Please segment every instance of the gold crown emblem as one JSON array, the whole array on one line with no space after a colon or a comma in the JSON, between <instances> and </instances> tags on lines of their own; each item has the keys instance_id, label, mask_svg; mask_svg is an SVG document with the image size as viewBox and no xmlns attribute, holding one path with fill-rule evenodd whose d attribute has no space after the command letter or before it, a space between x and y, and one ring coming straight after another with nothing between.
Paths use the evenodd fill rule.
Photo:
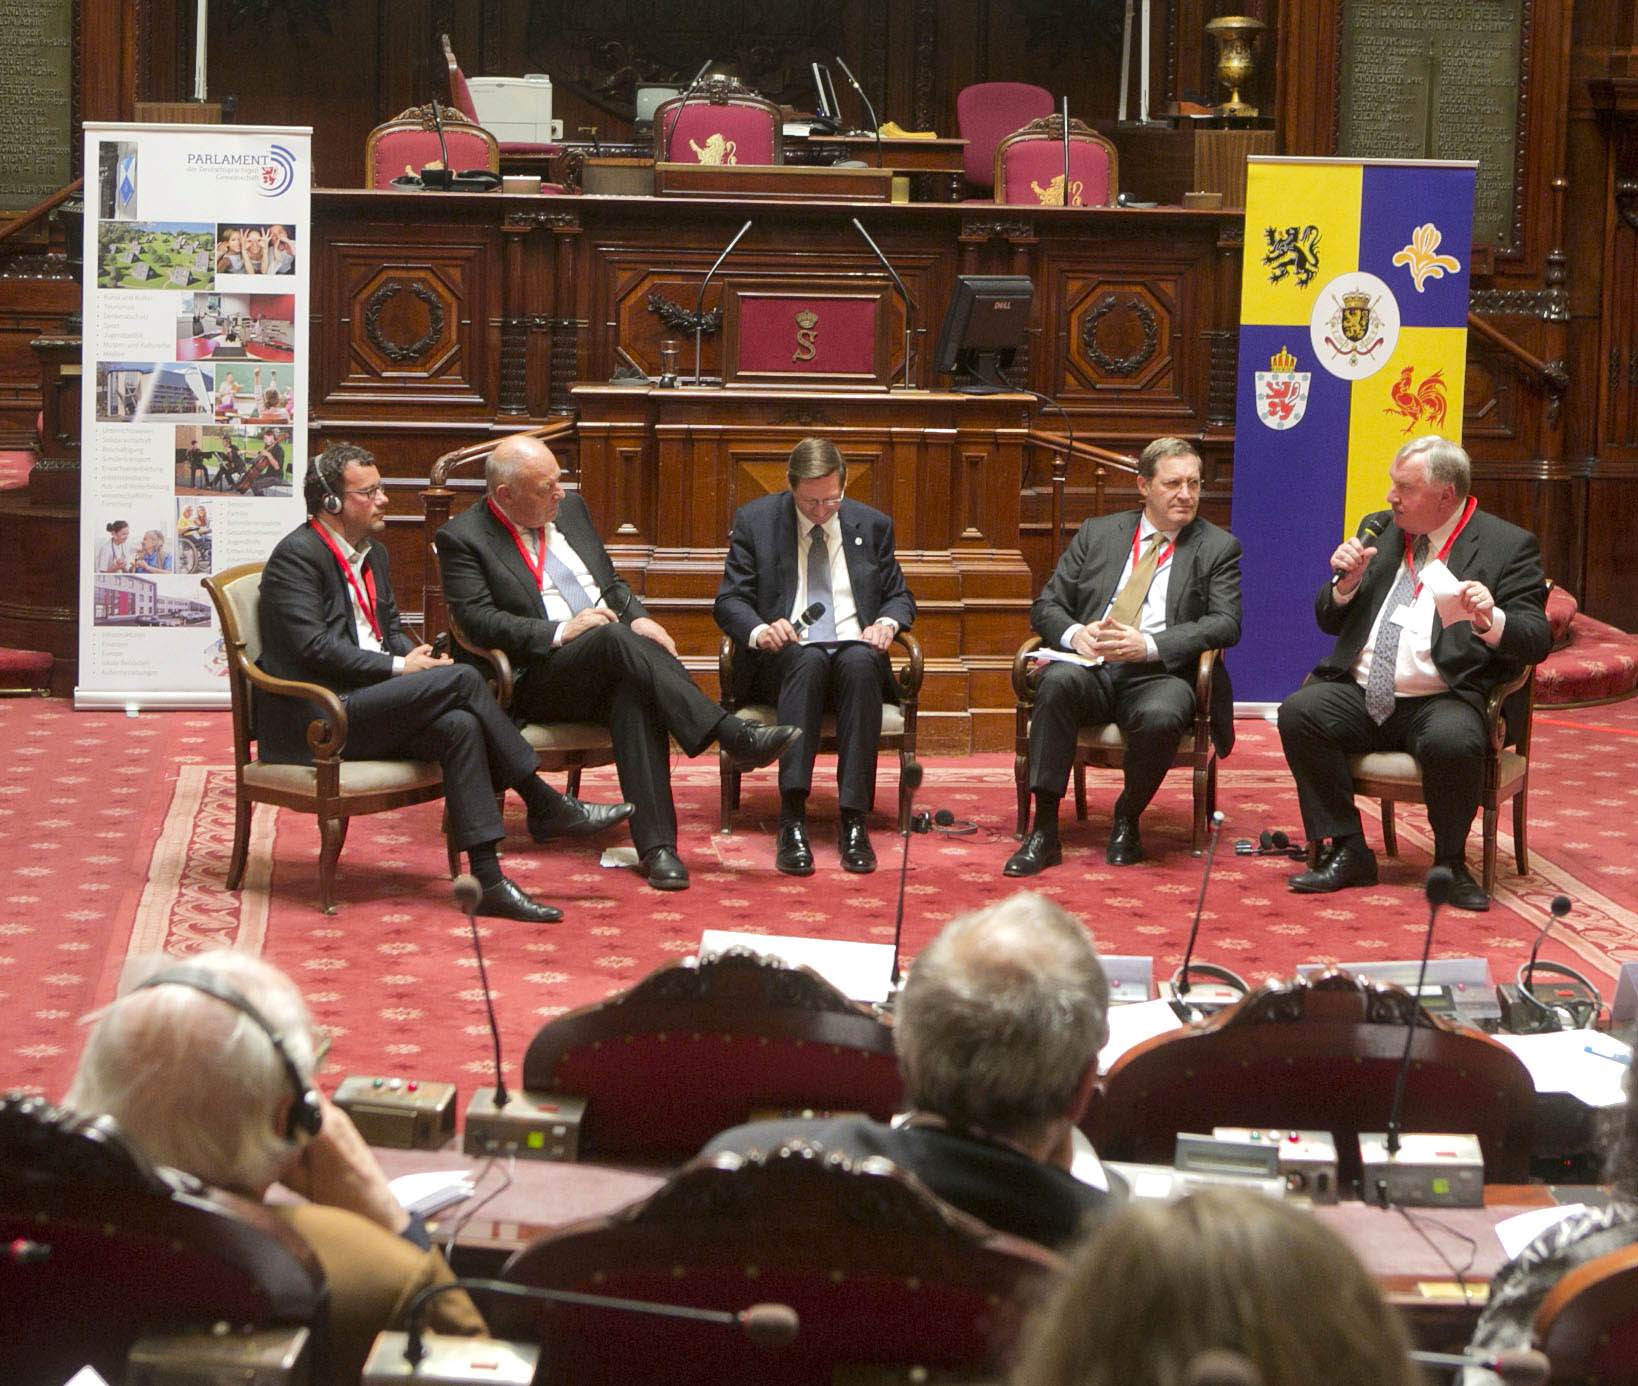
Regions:
<instances>
[{"instance_id":1,"label":"gold crown emblem","mask_svg":"<svg viewBox=\"0 0 1638 1386\"><path fill-rule=\"evenodd\" d=\"M1295 371L1297 364L1297 359L1283 345L1281 351L1270 358L1270 371L1277 373L1290 373Z\"/></svg>"},{"instance_id":2,"label":"gold crown emblem","mask_svg":"<svg viewBox=\"0 0 1638 1386\"><path fill-rule=\"evenodd\" d=\"M1369 309L1371 304L1371 295L1361 289L1343 293L1342 300L1345 309L1350 309L1363 311Z\"/></svg>"},{"instance_id":3,"label":"gold crown emblem","mask_svg":"<svg viewBox=\"0 0 1638 1386\"><path fill-rule=\"evenodd\" d=\"M807 330L813 328L819 321L817 314L808 309L801 309L795 316L795 320L800 329Z\"/></svg>"}]
</instances>

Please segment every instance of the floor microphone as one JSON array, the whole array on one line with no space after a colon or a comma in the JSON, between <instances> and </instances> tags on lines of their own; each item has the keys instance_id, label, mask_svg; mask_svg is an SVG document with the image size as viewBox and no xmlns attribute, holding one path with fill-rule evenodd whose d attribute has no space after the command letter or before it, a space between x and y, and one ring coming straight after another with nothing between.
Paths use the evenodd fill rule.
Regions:
<instances>
[{"instance_id":1,"label":"floor microphone","mask_svg":"<svg viewBox=\"0 0 1638 1386\"><path fill-rule=\"evenodd\" d=\"M824 603L815 601L791 622L793 629L800 638L824 612L826 608Z\"/></svg>"},{"instance_id":2,"label":"floor microphone","mask_svg":"<svg viewBox=\"0 0 1638 1386\"><path fill-rule=\"evenodd\" d=\"M452 893L457 904L467 916L493 1043L495 1076L494 1105L496 1110L503 1108L510 1099L504 1082L501 1046L497 1021L486 973L476 915L482 896L482 886L473 875L463 873L452 882Z\"/></svg>"},{"instance_id":3,"label":"floor microphone","mask_svg":"<svg viewBox=\"0 0 1638 1386\"><path fill-rule=\"evenodd\" d=\"M910 839L914 816L912 812L911 820L904 823L902 831L903 843L894 932L890 982L895 989L901 981L900 958ZM922 782L924 771L919 761L911 761L901 769L901 794L907 788L906 798L912 801Z\"/></svg>"},{"instance_id":4,"label":"floor microphone","mask_svg":"<svg viewBox=\"0 0 1638 1386\"><path fill-rule=\"evenodd\" d=\"M1386 1149L1390 1158L1399 1152L1405 1090L1415 1032L1421 1011L1421 998L1438 910L1449 900L1455 879L1449 868L1437 864L1428 873L1424 888L1429 911L1423 951L1416 982L1411 998L1412 1004L1407 1016L1405 1046L1397 1074L1386 1131Z\"/></svg>"},{"instance_id":5,"label":"floor microphone","mask_svg":"<svg viewBox=\"0 0 1638 1386\"><path fill-rule=\"evenodd\" d=\"M1358 536L1362 546L1369 547L1372 541L1377 537L1388 522L1388 516L1380 516L1367 521ZM1341 570L1333 570L1332 587L1336 586L1347 574Z\"/></svg>"}]
</instances>

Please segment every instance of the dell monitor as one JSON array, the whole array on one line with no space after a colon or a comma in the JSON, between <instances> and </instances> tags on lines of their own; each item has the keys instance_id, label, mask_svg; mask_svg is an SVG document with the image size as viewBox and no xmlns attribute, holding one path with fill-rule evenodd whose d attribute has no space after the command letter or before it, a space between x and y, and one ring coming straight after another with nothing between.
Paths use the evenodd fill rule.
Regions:
<instances>
[{"instance_id":1,"label":"dell monitor","mask_svg":"<svg viewBox=\"0 0 1638 1386\"><path fill-rule=\"evenodd\" d=\"M1023 344L1028 330L1033 286L1028 276L971 275L958 277L939 336L932 367L933 372L957 376L952 388L963 393L998 393L1011 388L999 375L1011 363L1016 349Z\"/></svg>"}]
</instances>

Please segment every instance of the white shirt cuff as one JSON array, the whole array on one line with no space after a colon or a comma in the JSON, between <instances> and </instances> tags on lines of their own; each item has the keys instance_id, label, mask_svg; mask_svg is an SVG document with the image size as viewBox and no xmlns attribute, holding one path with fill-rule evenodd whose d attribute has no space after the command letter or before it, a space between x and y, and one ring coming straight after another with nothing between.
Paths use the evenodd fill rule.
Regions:
<instances>
[{"instance_id":1,"label":"white shirt cuff","mask_svg":"<svg viewBox=\"0 0 1638 1386\"><path fill-rule=\"evenodd\" d=\"M771 624L763 623L752 628L747 640L748 647L755 649L758 645L761 635L771 629Z\"/></svg>"}]
</instances>

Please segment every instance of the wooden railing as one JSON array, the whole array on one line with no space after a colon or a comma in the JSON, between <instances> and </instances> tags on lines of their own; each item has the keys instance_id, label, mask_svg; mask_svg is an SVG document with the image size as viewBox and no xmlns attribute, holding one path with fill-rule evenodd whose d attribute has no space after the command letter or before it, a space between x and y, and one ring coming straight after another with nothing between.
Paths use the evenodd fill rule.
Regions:
<instances>
[{"instance_id":1,"label":"wooden railing","mask_svg":"<svg viewBox=\"0 0 1638 1386\"><path fill-rule=\"evenodd\" d=\"M60 189L35 206L21 213L14 219L0 224L0 244L46 216L60 205L83 189L84 179L80 178Z\"/></svg>"},{"instance_id":2,"label":"wooden railing","mask_svg":"<svg viewBox=\"0 0 1638 1386\"><path fill-rule=\"evenodd\" d=\"M1069 459L1073 457L1093 462L1093 516L1104 512L1106 477L1110 470L1136 475L1138 466L1136 458L1079 440L1071 441L1064 436L1033 429L1026 435L1030 447L1049 449L1052 453L1051 492L1052 561L1055 566L1062 549Z\"/></svg>"}]
</instances>

